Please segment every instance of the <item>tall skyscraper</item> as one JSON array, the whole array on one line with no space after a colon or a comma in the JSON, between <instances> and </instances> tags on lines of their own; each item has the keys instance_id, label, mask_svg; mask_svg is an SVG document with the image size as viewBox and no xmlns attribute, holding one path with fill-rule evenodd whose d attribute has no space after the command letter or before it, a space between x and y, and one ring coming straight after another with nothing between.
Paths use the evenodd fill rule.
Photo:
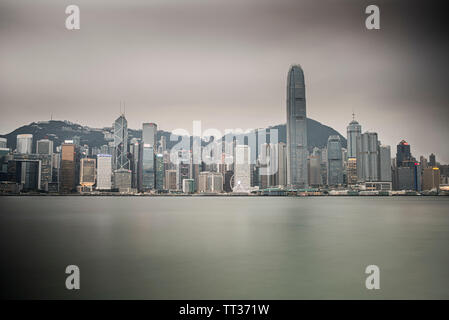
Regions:
<instances>
[{"instance_id":1,"label":"tall skyscraper","mask_svg":"<svg viewBox=\"0 0 449 320\"><path fill-rule=\"evenodd\" d=\"M328 185L333 186L339 185L343 184L343 175L342 150L340 136L336 135L331 135L333 136L329 136L327 145L328 167Z\"/></svg>"},{"instance_id":2,"label":"tall skyscraper","mask_svg":"<svg viewBox=\"0 0 449 320\"><path fill-rule=\"evenodd\" d=\"M76 149L76 145L72 143L62 143L61 162L60 189L61 192L65 193L69 193L75 190L77 179L76 164L77 160Z\"/></svg>"},{"instance_id":3,"label":"tall skyscraper","mask_svg":"<svg viewBox=\"0 0 449 320\"><path fill-rule=\"evenodd\" d=\"M239 192L249 192L251 185L251 169L250 162L251 158L249 146L245 145L236 145L236 161L234 167L235 167L234 186L234 191Z\"/></svg>"},{"instance_id":4,"label":"tall skyscraper","mask_svg":"<svg viewBox=\"0 0 449 320\"><path fill-rule=\"evenodd\" d=\"M155 187L155 155L153 146L149 144L143 144L142 163L142 188L144 191L153 190Z\"/></svg>"},{"instance_id":5,"label":"tall skyscraper","mask_svg":"<svg viewBox=\"0 0 449 320\"><path fill-rule=\"evenodd\" d=\"M80 184L82 187L86 187L91 190L93 186L96 182L96 160L92 158L82 158L80 162Z\"/></svg>"},{"instance_id":6,"label":"tall skyscraper","mask_svg":"<svg viewBox=\"0 0 449 320\"><path fill-rule=\"evenodd\" d=\"M114 125L114 170L123 169L129 169L129 162L127 154L128 150L128 134L127 121L123 113L115 120Z\"/></svg>"},{"instance_id":7,"label":"tall skyscraper","mask_svg":"<svg viewBox=\"0 0 449 320\"><path fill-rule=\"evenodd\" d=\"M48 139L40 139L42 140L38 140L36 144L36 153L39 154L45 154L52 155L53 153L53 141L52 141Z\"/></svg>"},{"instance_id":8,"label":"tall skyscraper","mask_svg":"<svg viewBox=\"0 0 449 320\"><path fill-rule=\"evenodd\" d=\"M391 155L390 146L379 145L379 167L378 171L379 175L379 181L386 182L392 182L391 158Z\"/></svg>"},{"instance_id":9,"label":"tall skyscraper","mask_svg":"<svg viewBox=\"0 0 449 320\"><path fill-rule=\"evenodd\" d=\"M378 181L379 176L378 169L378 142L377 133L373 132L364 132L361 136L357 138L358 143L357 148L357 172L358 180L362 182L371 181Z\"/></svg>"},{"instance_id":10,"label":"tall skyscraper","mask_svg":"<svg viewBox=\"0 0 449 320\"><path fill-rule=\"evenodd\" d=\"M112 156L108 154L98 154L97 157L97 184L96 189L99 190L110 190L112 187Z\"/></svg>"},{"instance_id":11,"label":"tall skyscraper","mask_svg":"<svg viewBox=\"0 0 449 320\"><path fill-rule=\"evenodd\" d=\"M0 148L7 148L7 139L2 137L0 137Z\"/></svg>"},{"instance_id":12,"label":"tall skyscraper","mask_svg":"<svg viewBox=\"0 0 449 320\"><path fill-rule=\"evenodd\" d=\"M408 166L412 159L409 142L408 144L405 140L402 140L397 146L397 153L396 157L397 167L401 167L405 165Z\"/></svg>"},{"instance_id":13,"label":"tall skyscraper","mask_svg":"<svg viewBox=\"0 0 449 320\"><path fill-rule=\"evenodd\" d=\"M157 149L157 125L154 123L143 123L142 128L142 140L144 144L148 144L153 147L153 149L156 153Z\"/></svg>"},{"instance_id":14,"label":"tall skyscraper","mask_svg":"<svg viewBox=\"0 0 449 320\"><path fill-rule=\"evenodd\" d=\"M308 154L307 147L307 128L306 107L305 84L303 70L299 65L294 65L289 69L287 84L287 146L288 152L287 163L288 185L295 188L303 188L307 187L308 180L307 173L307 158Z\"/></svg>"},{"instance_id":15,"label":"tall skyscraper","mask_svg":"<svg viewBox=\"0 0 449 320\"><path fill-rule=\"evenodd\" d=\"M353 115L353 119L349 124L347 127L347 157L350 158L356 158L357 156L357 139L361 134L361 126L354 118L354 113Z\"/></svg>"},{"instance_id":16,"label":"tall skyscraper","mask_svg":"<svg viewBox=\"0 0 449 320\"><path fill-rule=\"evenodd\" d=\"M156 162L155 160L156 166L156 178L155 189L158 190L163 190L164 188L165 168L163 154L156 154Z\"/></svg>"},{"instance_id":17,"label":"tall skyscraper","mask_svg":"<svg viewBox=\"0 0 449 320\"><path fill-rule=\"evenodd\" d=\"M432 153L429 157L429 166L432 167L436 167L436 158L435 154Z\"/></svg>"},{"instance_id":18,"label":"tall skyscraper","mask_svg":"<svg viewBox=\"0 0 449 320\"><path fill-rule=\"evenodd\" d=\"M33 135L31 134L21 134L17 135L17 144L16 148L18 153L23 154L31 154L32 152Z\"/></svg>"},{"instance_id":19,"label":"tall skyscraper","mask_svg":"<svg viewBox=\"0 0 449 320\"><path fill-rule=\"evenodd\" d=\"M286 186L287 184L287 145L284 143L280 142L280 143L276 145L278 160L278 169L276 174L275 181L276 185L281 186Z\"/></svg>"}]
</instances>

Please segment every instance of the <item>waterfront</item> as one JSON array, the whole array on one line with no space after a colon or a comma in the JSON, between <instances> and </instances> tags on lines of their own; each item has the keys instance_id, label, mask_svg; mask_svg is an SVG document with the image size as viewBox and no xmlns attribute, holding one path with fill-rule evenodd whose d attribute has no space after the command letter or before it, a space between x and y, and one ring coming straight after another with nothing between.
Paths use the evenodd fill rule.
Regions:
<instances>
[{"instance_id":1,"label":"waterfront","mask_svg":"<svg viewBox=\"0 0 449 320\"><path fill-rule=\"evenodd\" d=\"M81 298L170 299L435 299L449 298L449 214L447 197L152 197L11 197L1 197L0 234L2 294L13 298ZM70 264L79 265L81 272L81 291L65 290L65 267ZM365 288L365 267L372 264L379 265L381 274L381 290L369 291Z\"/></svg>"}]
</instances>

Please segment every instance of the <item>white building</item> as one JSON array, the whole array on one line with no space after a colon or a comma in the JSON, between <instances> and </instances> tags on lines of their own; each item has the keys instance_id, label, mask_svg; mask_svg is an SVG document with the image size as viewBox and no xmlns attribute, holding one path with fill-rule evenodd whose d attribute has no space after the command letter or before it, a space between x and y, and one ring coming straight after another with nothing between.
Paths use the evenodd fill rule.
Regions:
<instances>
[{"instance_id":1,"label":"white building","mask_svg":"<svg viewBox=\"0 0 449 320\"><path fill-rule=\"evenodd\" d=\"M97 156L97 185L96 189L99 190L110 190L112 187L111 183L112 171L112 155L106 154L100 154L98 155Z\"/></svg>"},{"instance_id":2,"label":"white building","mask_svg":"<svg viewBox=\"0 0 449 320\"><path fill-rule=\"evenodd\" d=\"M21 135L17 135L17 144L16 148L18 153L23 154L30 154L32 153L32 149L33 135L31 134L19 134Z\"/></svg>"},{"instance_id":3,"label":"white building","mask_svg":"<svg viewBox=\"0 0 449 320\"><path fill-rule=\"evenodd\" d=\"M250 150L249 146L245 145L237 145L236 148L235 174L234 177L234 191L239 192L249 192L251 187L251 183L250 156Z\"/></svg>"}]
</instances>

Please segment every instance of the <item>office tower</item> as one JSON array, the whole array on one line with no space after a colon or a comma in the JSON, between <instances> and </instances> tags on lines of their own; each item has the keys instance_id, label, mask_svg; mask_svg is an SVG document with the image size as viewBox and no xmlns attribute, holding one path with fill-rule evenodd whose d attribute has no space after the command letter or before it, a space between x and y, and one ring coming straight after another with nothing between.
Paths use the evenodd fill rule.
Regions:
<instances>
[{"instance_id":1,"label":"office tower","mask_svg":"<svg viewBox=\"0 0 449 320\"><path fill-rule=\"evenodd\" d=\"M311 155L308 159L308 177L309 181L308 182L309 186L317 187L321 185L322 184L321 177L321 164L320 157L318 156Z\"/></svg>"},{"instance_id":2,"label":"office tower","mask_svg":"<svg viewBox=\"0 0 449 320\"><path fill-rule=\"evenodd\" d=\"M357 159L355 158L348 158L347 163L346 169L347 181L348 185L353 185L357 183Z\"/></svg>"},{"instance_id":3,"label":"office tower","mask_svg":"<svg viewBox=\"0 0 449 320\"><path fill-rule=\"evenodd\" d=\"M69 193L75 190L77 173L76 166L77 158L76 153L76 145L72 143L62 143L61 160L60 188L61 193Z\"/></svg>"},{"instance_id":4,"label":"office tower","mask_svg":"<svg viewBox=\"0 0 449 320\"><path fill-rule=\"evenodd\" d=\"M224 177L224 181L223 188L224 192L225 192L229 193L233 191L232 190L233 186L232 181L234 174L234 172L232 171L226 171Z\"/></svg>"},{"instance_id":5,"label":"office tower","mask_svg":"<svg viewBox=\"0 0 449 320\"><path fill-rule=\"evenodd\" d=\"M357 172L358 180L362 182L371 181L378 181L379 176L378 169L378 144L377 133L371 132L365 132L357 138Z\"/></svg>"},{"instance_id":6,"label":"office tower","mask_svg":"<svg viewBox=\"0 0 449 320\"><path fill-rule=\"evenodd\" d=\"M198 192L203 193L219 193L223 192L223 176L222 174L218 172L213 172L205 171L200 173L199 177L199 181Z\"/></svg>"},{"instance_id":7,"label":"office tower","mask_svg":"<svg viewBox=\"0 0 449 320\"><path fill-rule=\"evenodd\" d=\"M380 145L378 149L379 149L379 157L378 161L379 165L378 174L379 172L379 179L377 180L384 182L392 182L391 158L391 155L390 146Z\"/></svg>"},{"instance_id":8,"label":"office tower","mask_svg":"<svg viewBox=\"0 0 449 320\"><path fill-rule=\"evenodd\" d=\"M160 141L160 149L159 153L163 154L167 149L166 146L166 138L165 136L161 136Z\"/></svg>"},{"instance_id":9,"label":"office tower","mask_svg":"<svg viewBox=\"0 0 449 320\"><path fill-rule=\"evenodd\" d=\"M130 192L132 188L132 173L129 169L121 168L122 169L115 170L113 175L114 183L114 188L119 190L117 191L121 192Z\"/></svg>"},{"instance_id":10,"label":"office tower","mask_svg":"<svg viewBox=\"0 0 449 320\"><path fill-rule=\"evenodd\" d=\"M2 137L0 137L0 148L7 148L7 139Z\"/></svg>"},{"instance_id":11,"label":"office tower","mask_svg":"<svg viewBox=\"0 0 449 320\"><path fill-rule=\"evenodd\" d=\"M43 154L52 155L53 153L53 141L52 141L48 139L40 139L42 140L38 140L36 144L36 153L39 154Z\"/></svg>"},{"instance_id":12,"label":"office tower","mask_svg":"<svg viewBox=\"0 0 449 320\"><path fill-rule=\"evenodd\" d=\"M22 191L37 191L41 189L40 182L40 165L39 161L34 161L26 159L14 159L8 161L8 180L20 184Z\"/></svg>"},{"instance_id":13,"label":"office tower","mask_svg":"<svg viewBox=\"0 0 449 320\"><path fill-rule=\"evenodd\" d=\"M165 189L168 190L173 191L178 190L177 177L177 170L166 170L165 173Z\"/></svg>"},{"instance_id":14,"label":"office tower","mask_svg":"<svg viewBox=\"0 0 449 320\"><path fill-rule=\"evenodd\" d=\"M164 160L163 154L156 154L156 178L155 189L158 190L163 190L164 188L165 169Z\"/></svg>"},{"instance_id":15,"label":"office tower","mask_svg":"<svg viewBox=\"0 0 449 320\"><path fill-rule=\"evenodd\" d=\"M194 193L195 191L195 183L194 179L184 179L182 189L183 193Z\"/></svg>"},{"instance_id":16,"label":"office tower","mask_svg":"<svg viewBox=\"0 0 449 320\"><path fill-rule=\"evenodd\" d=\"M347 127L347 157L350 158L357 158L357 139L361 134L361 126L354 118L354 113L353 115L353 119L349 124Z\"/></svg>"},{"instance_id":17,"label":"office tower","mask_svg":"<svg viewBox=\"0 0 449 320\"><path fill-rule=\"evenodd\" d=\"M96 160L92 158L82 158L80 162L80 185L89 189L92 190L93 185L96 183Z\"/></svg>"},{"instance_id":18,"label":"office tower","mask_svg":"<svg viewBox=\"0 0 449 320\"><path fill-rule=\"evenodd\" d=\"M343 184L343 178L342 155L342 151L340 137L337 135L333 135L328 137L327 149L328 163L328 185L333 186L339 185Z\"/></svg>"},{"instance_id":19,"label":"office tower","mask_svg":"<svg viewBox=\"0 0 449 320\"><path fill-rule=\"evenodd\" d=\"M440 181L440 172L439 168L435 167L428 167L430 168L426 168L423 170L422 185L422 190L430 190L434 189L438 190L439 189Z\"/></svg>"},{"instance_id":20,"label":"office tower","mask_svg":"<svg viewBox=\"0 0 449 320\"><path fill-rule=\"evenodd\" d=\"M132 188L136 189L141 190L141 177L142 173L141 166L142 161L141 156L141 151L142 147L137 138L133 138L130 142L130 153L131 157L130 164L130 169L132 172Z\"/></svg>"},{"instance_id":21,"label":"office tower","mask_svg":"<svg viewBox=\"0 0 449 320\"><path fill-rule=\"evenodd\" d=\"M397 167L407 166L411 166L414 165L409 162L412 162L412 158L410 150L410 145L404 140L402 140L397 146L397 152L396 159Z\"/></svg>"},{"instance_id":22,"label":"office tower","mask_svg":"<svg viewBox=\"0 0 449 320\"><path fill-rule=\"evenodd\" d=\"M259 146L259 158L258 165L257 169L259 170L257 175L258 179L259 188L263 189L275 185L274 179L277 169L277 164L278 158L276 145L271 146L269 143L264 143Z\"/></svg>"},{"instance_id":23,"label":"office tower","mask_svg":"<svg viewBox=\"0 0 449 320\"><path fill-rule=\"evenodd\" d=\"M98 155L97 156L97 182L96 189L99 190L110 190L112 187L111 183L112 179L112 155L106 154L100 154Z\"/></svg>"},{"instance_id":24,"label":"office tower","mask_svg":"<svg viewBox=\"0 0 449 320\"><path fill-rule=\"evenodd\" d=\"M421 175L421 167L419 163L415 162L408 166L396 167L394 172L395 176L395 190L408 190L421 191L422 176Z\"/></svg>"},{"instance_id":25,"label":"office tower","mask_svg":"<svg viewBox=\"0 0 449 320\"><path fill-rule=\"evenodd\" d=\"M429 166L432 167L436 167L436 158L435 154L432 153L429 157Z\"/></svg>"},{"instance_id":26,"label":"office tower","mask_svg":"<svg viewBox=\"0 0 449 320\"><path fill-rule=\"evenodd\" d=\"M427 168L428 167L429 167L427 159L423 156L420 156L420 162L423 169Z\"/></svg>"},{"instance_id":27,"label":"office tower","mask_svg":"<svg viewBox=\"0 0 449 320\"><path fill-rule=\"evenodd\" d=\"M155 155L153 145L147 144L143 144L142 161L142 188L144 191L153 190L155 187Z\"/></svg>"},{"instance_id":28,"label":"office tower","mask_svg":"<svg viewBox=\"0 0 449 320\"><path fill-rule=\"evenodd\" d=\"M157 145L157 125L154 123L143 123L142 128L142 140L144 144L148 144L153 147L153 150L156 151Z\"/></svg>"},{"instance_id":29,"label":"office tower","mask_svg":"<svg viewBox=\"0 0 449 320\"><path fill-rule=\"evenodd\" d=\"M18 135L17 136L17 148L16 146L17 153L22 154L30 154L32 153L32 149L33 135L31 134L20 134Z\"/></svg>"},{"instance_id":30,"label":"office tower","mask_svg":"<svg viewBox=\"0 0 449 320\"><path fill-rule=\"evenodd\" d=\"M287 88L287 146L288 154L287 161L288 185L294 188L303 188L307 187L308 178L307 175L307 158L308 154L307 147L307 129L306 106L305 86L303 70L299 65L295 65L290 68L288 75Z\"/></svg>"},{"instance_id":31,"label":"office tower","mask_svg":"<svg viewBox=\"0 0 449 320\"><path fill-rule=\"evenodd\" d=\"M60 181L60 175L61 157L61 153L53 153L51 157L52 167L52 182L59 183Z\"/></svg>"},{"instance_id":32,"label":"office tower","mask_svg":"<svg viewBox=\"0 0 449 320\"><path fill-rule=\"evenodd\" d=\"M129 162L127 154L128 150L128 134L127 121L123 113L115 120L114 125L114 170L123 169L129 169Z\"/></svg>"},{"instance_id":33,"label":"office tower","mask_svg":"<svg viewBox=\"0 0 449 320\"><path fill-rule=\"evenodd\" d=\"M190 151L188 150L179 150L178 152L178 156L179 162L176 167L177 173L177 188L178 190L182 190L183 180L191 178L191 167L192 161L191 157L192 155Z\"/></svg>"},{"instance_id":34,"label":"office tower","mask_svg":"<svg viewBox=\"0 0 449 320\"><path fill-rule=\"evenodd\" d=\"M286 186L287 184L287 145L284 143L280 142L278 145L278 171L276 179L276 184L279 186Z\"/></svg>"},{"instance_id":35,"label":"office tower","mask_svg":"<svg viewBox=\"0 0 449 320\"><path fill-rule=\"evenodd\" d=\"M239 192L249 192L251 185L251 178L250 173L251 175L250 156L250 150L249 146L245 145L236 145L236 161L234 166L235 168L234 187L234 191Z\"/></svg>"}]
</instances>

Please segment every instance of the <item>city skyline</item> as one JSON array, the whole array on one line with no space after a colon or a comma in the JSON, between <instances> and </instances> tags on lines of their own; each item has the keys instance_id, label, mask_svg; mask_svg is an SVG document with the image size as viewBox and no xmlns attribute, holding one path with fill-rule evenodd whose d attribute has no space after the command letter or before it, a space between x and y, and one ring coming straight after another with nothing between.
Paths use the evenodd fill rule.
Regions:
<instances>
[{"instance_id":1,"label":"city skyline","mask_svg":"<svg viewBox=\"0 0 449 320\"><path fill-rule=\"evenodd\" d=\"M382 4L382 28L376 32L364 29L364 4L324 2L316 3L284 0L275 2L256 1L237 1L200 3L196 1L180 3L129 1L125 5L112 1L104 8L101 3L79 2L82 17L81 30L72 32L63 29L64 5L46 1L21 7L12 1L2 1L0 40L8 44L1 53L0 104L3 113L0 123L1 133L6 133L23 124L53 118L77 122L93 127L109 126L112 119L105 119L104 114L119 112L120 101L126 101L126 112L130 128L139 128L141 119L154 122L167 131L177 128L190 128L192 120L201 120L206 128L256 128L285 123L285 68L299 61L306 71L308 115L344 134L349 114L354 112L367 130L382 130L382 144L394 145L405 137L420 155L437 151L443 162L449 162L449 147L442 143L449 135L446 120L449 112L445 99L447 84L440 72L447 62L443 58L447 49L440 40L444 33L434 28L426 10L400 1ZM406 9L408 14L400 22L393 18ZM118 18L127 23L112 23ZM170 22L177 18L177 27ZM176 90L171 89L176 78ZM419 26L414 23L419 15ZM404 29L409 36L404 38Z\"/></svg>"}]
</instances>

